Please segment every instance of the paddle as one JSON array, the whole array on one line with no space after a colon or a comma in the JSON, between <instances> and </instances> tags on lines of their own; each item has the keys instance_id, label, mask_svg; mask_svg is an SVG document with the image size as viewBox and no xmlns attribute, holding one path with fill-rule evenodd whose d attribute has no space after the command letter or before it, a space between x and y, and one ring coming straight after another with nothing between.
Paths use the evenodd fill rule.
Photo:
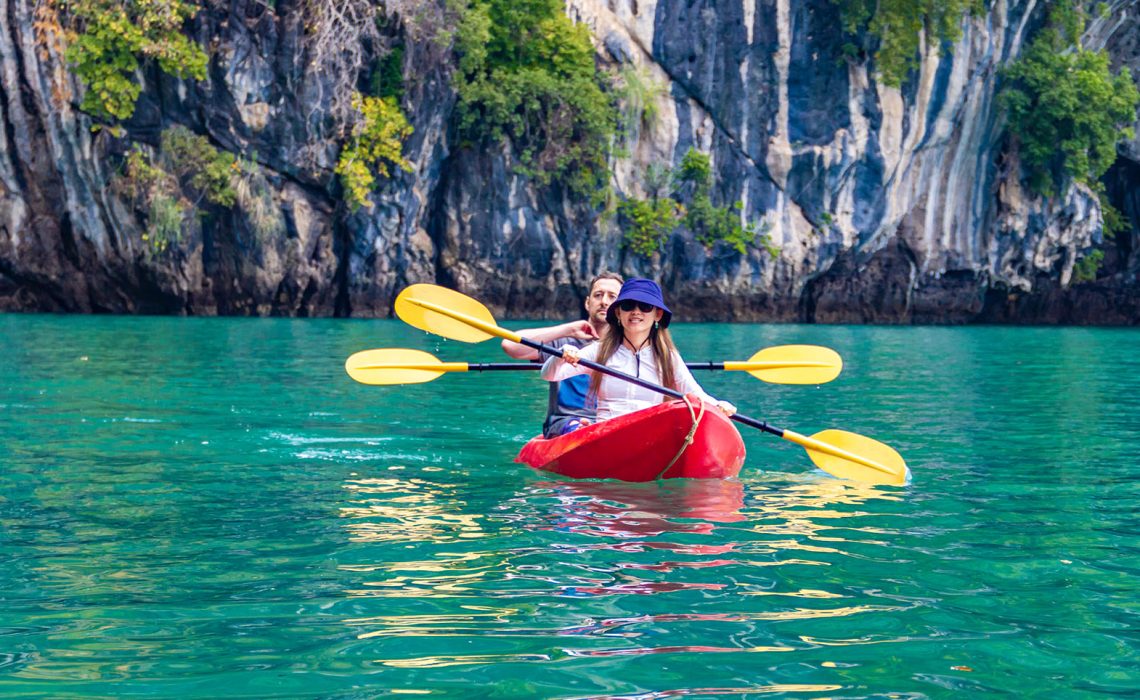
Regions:
<instances>
[{"instance_id":1,"label":"paddle","mask_svg":"<svg viewBox=\"0 0 1140 700\"><path fill-rule=\"evenodd\" d=\"M458 292L431 284L417 284L405 288L398 296L394 305L397 316L414 327L448 338L464 342L475 343L497 337L513 341L549 355L561 356L561 350L532 341L497 325L489 310L481 303ZM736 413L731 419L805 447L810 459L821 469L837 477L873 483L903 485L907 479L907 469L904 460L893 448L867 437L841 430L827 430L808 436L771 426L764 422ZM681 393L587 360L580 360L580 364L590 369L625 380L647 389L678 399L683 398Z\"/></svg>"},{"instance_id":2,"label":"paddle","mask_svg":"<svg viewBox=\"0 0 1140 700\"><path fill-rule=\"evenodd\" d=\"M350 356L345 364L346 371L355 381L372 385L408 384L429 382L448 372L538 370L542 363L533 362L489 363L444 362L424 351L396 348L360 351ZM836 352L826 347L805 345L790 345L766 348L756 353L747 361L688 363L689 369L744 371L766 382L781 384L819 384L829 382L838 375L843 363Z\"/></svg>"}]
</instances>

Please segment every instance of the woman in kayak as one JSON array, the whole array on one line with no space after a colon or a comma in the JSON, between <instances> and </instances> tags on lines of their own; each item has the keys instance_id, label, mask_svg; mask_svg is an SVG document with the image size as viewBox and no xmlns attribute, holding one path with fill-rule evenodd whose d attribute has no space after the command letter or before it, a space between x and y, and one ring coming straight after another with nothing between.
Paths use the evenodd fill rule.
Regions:
<instances>
[{"instance_id":1,"label":"woman in kayak","mask_svg":"<svg viewBox=\"0 0 1140 700\"><path fill-rule=\"evenodd\" d=\"M564 346L562 356L549 358L542 369L542 378L549 381L560 381L577 374L591 373L589 396L596 397L598 421L616 417L655 405L665 399L662 395L619 378L597 373L578 365L579 359L587 359L625 373L675 390L715 405L729 417L737 411L734 405L726 401L719 401L706 393L695 380L677 350L667 330L672 314L664 302L660 287L653 280L633 278L624 283L618 296L607 310L608 328L599 341L582 348Z\"/></svg>"}]
</instances>

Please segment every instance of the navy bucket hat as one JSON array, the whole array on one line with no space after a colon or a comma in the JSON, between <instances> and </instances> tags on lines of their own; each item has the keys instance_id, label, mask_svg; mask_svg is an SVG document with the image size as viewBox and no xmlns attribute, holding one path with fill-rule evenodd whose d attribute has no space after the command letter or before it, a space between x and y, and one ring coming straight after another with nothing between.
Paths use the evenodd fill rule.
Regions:
<instances>
[{"instance_id":1,"label":"navy bucket hat","mask_svg":"<svg viewBox=\"0 0 1140 700\"><path fill-rule=\"evenodd\" d=\"M648 303L662 310L663 314L659 322L661 328L667 328L671 319L671 312L664 302L661 289L658 284L649 279L639 278L632 278L624 282L617 297L607 310L607 320L611 323L616 323L616 314L620 303L624 300L634 300Z\"/></svg>"}]
</instances>

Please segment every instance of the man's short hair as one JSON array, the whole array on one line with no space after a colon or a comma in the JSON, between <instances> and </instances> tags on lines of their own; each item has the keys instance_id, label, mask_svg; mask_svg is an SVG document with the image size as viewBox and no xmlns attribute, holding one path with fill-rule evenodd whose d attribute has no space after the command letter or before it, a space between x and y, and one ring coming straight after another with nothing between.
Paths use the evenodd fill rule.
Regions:
<instances>
[{"instance_id":1,"label":"man's short hair","mask_svg":"<svg viewBox=\"0 0 1140 700\"><path fill-rule=\"evenodd\" d=\"M592 293L595 284L599 281L604 279L615 280L620 284L624 284L624 279L620 274L608 271L604 271L592 278L587 289L588 294Z\"/></svg>"}]
</instances>

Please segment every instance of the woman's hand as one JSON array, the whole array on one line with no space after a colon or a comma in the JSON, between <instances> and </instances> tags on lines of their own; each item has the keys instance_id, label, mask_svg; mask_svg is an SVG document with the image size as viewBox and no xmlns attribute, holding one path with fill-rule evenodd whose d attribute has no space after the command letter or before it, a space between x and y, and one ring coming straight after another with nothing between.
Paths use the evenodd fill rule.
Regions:
<instances>
[{"instance_id":1,"label":"woman's hand","mask_svg":"<svg viewBox=\"0 0 1140 700\"><path fill-rule=\"evenodd\" d=\"M721 400L717 402L717 408L721 410L725 415L730 417L737 412L737 408L730 402Z\"/></svg>"},{"instance_id":2,"label":"woman's hand","mask_svg":"<svg viewBox=\"0 0 1140 700\"><path fill-rule=\"evenodd\" d=\"M562 353L562 359L570 365L577 365L580 358L580 349L572 345L564 345Z\"/></svg>"}]
</instances>

